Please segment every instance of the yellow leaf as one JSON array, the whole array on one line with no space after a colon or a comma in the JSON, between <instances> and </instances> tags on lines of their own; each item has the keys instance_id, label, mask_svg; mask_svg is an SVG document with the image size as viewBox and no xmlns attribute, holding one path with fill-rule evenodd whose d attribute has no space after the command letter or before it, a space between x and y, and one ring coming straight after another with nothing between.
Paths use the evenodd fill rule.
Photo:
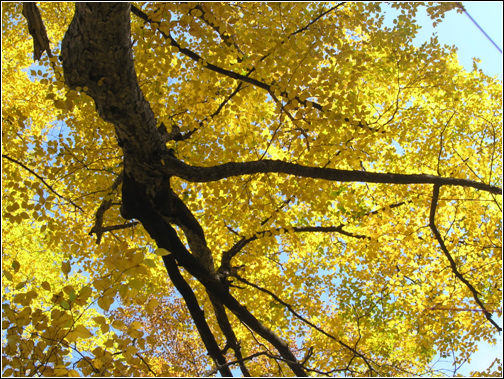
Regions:
<instances>
[{"instance_id":1,"label":"yellow leaf","mask_svg":"<svg viewBox=\"0 0 504 379\"><path fill-rule=\"evenodd\" d=\"M13 267L14 272L18 272L21 266L19 262L16 260L14 260L11 265L12 269Z\"/></svg>"},{"instance_id":2,"label":"yellow leaf","mask_svg":"<svg viewBox=\"0 0 504 379\"><path fill-rule=\"evenodd\" d=\"M71 265L69 260L62 262L61 267L62 272L66 275L71 271Z\"/></svg>"},{"instance_id":3,"label":"yellow leaf","mask_svg":"<svg viewBox=\"0 0 504 379\"><path fill-rule=\"evenodd\" d=\"M60 109L65 109L66 107L66 105L64 101L60 100L56 100L55 102L54 100L54 104L55 108Z\"/></svg>"},{"instance_id":4,"label":"yellow leaf","mask_svg":"<svg viewBox=\"0 0 504 379\"><path fill-rule=\"evenodd\" d=\"M99 317L94 317L93 319L97 324L102 325L100 324L104 324L106 323L106 319L102 316L97 316Z\"/></svg>"},{"instance_id":5,"label":"yellow leaf","mask_svg":"<svg viewBox=\"0 0 504 379\"><path fill-rule=\"evenodd\" d=\"M115 320L112 322L112 326L117 329L120 329L121 330L125 328L125 323L120 320Z\"/></svg>"},{"instance_id":6,"label":"yellow leaf","mask_svg":"<svg viewBox=\"0 0 504 379\"><path fill-rule=\"evenodd\" d=\"M138 329L142 327L142 324L141 323L137 321L133 321L130 325L130 329L134 330Z\"/></svg>"},{"instance_id":7,"label":"yellow leaf","mask_svg":"<svg viewBox=\"0 0 504 379\"><path fill-rule=\"evenodd\" d=\"M104 279L99 279L94 281L93 284L94 287L99 291L104 291L110 287L111 283L110 279L106 278L102 278Z\"/></svg>"},{"instance_id":8,"label":"yellow leaf","mask_svg":"<svg viewBox=\"0 0 504 379\"><path fill-rule=\"evenodd\" d=\"M84 338L88 338L92 336L92 333L86 328L82 325L77 325L74 330L74 332L78 333L79 337Z\"/></svg>"},{"instance_id":9,"label":"yellow leaf","mask_svg":"<svg viewBox=\"0 0 504 379\"><path fill-rule=\"evenodd\" d=\"M145 309L148 314L152 314L157 306L159 306L160 303L159 302L157 299L152 299L145 305Z\"/></svg>"},{"instance_id":10,"label":"yellow leaf","mask_svg":"<svg viewBox=\"0 0 504 379\"><path fill-rule=\"evenodd\" d=\"M101 308L106 311L108 311L111 305L114 301L114 298L110 296L101 296L103 297L98 298L97 302L100 307Z\"/></svg>"},{"instance_id":11,"label":"yellow leaf","mask_svg":"<svg viewBox=\"0 0 504 379\"><path fill-rule=\"evenodd\" d=\"M157 248L154 252L156 255L161 256L165 256L171 254L169 251L163 248Z\"/></svg>"},{"instance_id":12,"label":"yellow leaf","mask_svg":"<svg viewBox=\"0 0 504 379\"><path fill-rule=\"evenodd\" d=\"M12 275L9 271L6 270L3 272L6 278L10 281L14 280L13 279L13 276Z\"/></svg>"},{"instance_id":13,"label":"yellow leaf","mask_svg":"<svg viewBox=\"0 0 504 379\"><path fill-rule=\"evenodd\" d=\"M144 262L145 265L149 267L154 268L156 267L156 263L151 259L145 259Z\"/></svg>"},{"instance_id":14,"label":"yellow leaf","mask_svg":"<svg viewBox=\"0 0 504 379\"><path fill-rule=\"evenodd\" d=\"M86 339L92 337L93 335L89 330L82 325L77 325L72 331L68 333L66 337L67 341L71 343L76 341L77 339L81 338Z\"/></svg>"}]
</instances>

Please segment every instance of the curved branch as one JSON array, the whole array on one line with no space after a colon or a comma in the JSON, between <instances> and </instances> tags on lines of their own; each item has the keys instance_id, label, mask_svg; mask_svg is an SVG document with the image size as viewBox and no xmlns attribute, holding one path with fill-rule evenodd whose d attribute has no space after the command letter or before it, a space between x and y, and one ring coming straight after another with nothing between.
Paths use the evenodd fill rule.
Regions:
<instances>
[{"instance_id":1,"label":"curved branch","mask_svg":"<svg viewBox=\"0 0 504 379\"><path fill-rule=\"evenodd\" d=\"M312 167L276 160L267 160L244 162L231 162L209 167L191 166L173 157L168 156L164 159L170 163L162 166L162 170L169 176L175 176L190 182L211 182L235 176L248 175L260 173L277 173L317 179L322 179L331 181L348 182L382 183L387 184L426 184L447 185L467 187L478 189L495 194L501 194L501 188L487 184L466 179L440 177L426 174L410 174L378 173L363 171L334 169L330 168Z\"/></svg>"},{"instance_id":2,"label":"curved branch","mask_svg":"<svg viewBox=\"0 0 504 379\"><path fill-rule=\"evenodd\" d=\"M269 230L257 232L254 236L247 238L244 237L229 249L222 254L220 271L229 270L231 266L230 263L232 258L242 250L249 243L262 237L271 236L273 233ZM356 234L343 230L344 224L341 224L337 226L326 226L328 227L320 226L297 227L287 228L276 228L275 230L279 232L284 232L286 233L291 232L300 233L304 232L327 233L335 232L351 237L359 239L371 239L370 237L363 235Z\"/></svg>"},{"instance_id":3,"label":"curved branch","mask_svg":"<svg viewBox=\"0 0 504 379\"><path fill-rule=\"evenodd\" d=\"M222 253L221 264L219 271L228 270L231 268L231 259L243 249L249 243L260 238L260 235L264 236L273 234L271 231L263 231L257 232L254 236L247 238L243 237L228 250ZM320 226L297 227L287 228L277 228L276 231L283 231L286 233L292 231L296 233L305 232L317 232L328 233L335 232L350 237L361 239L372 239L368 236L356 234L344 230L345 224L341 224L337 226L326 226L328 227ZM411 200L407 201L404 201L392 204L386 208L381 208L367 213L363 216L375 215L387 208L393 209L406 204L411 203ZM261 225L265 224L264 220Z\"/></svg>"},{"instance_id":4,"label":"curved branch","mask_svg":"<svg viewBox=\"0 0 504 379\"><path fill-rule=\"evenodd\" d=\"M272 355L267 352L258 352L246 357L230 362L227 363L227 366L231 366L237 364L243 364L245 361L254 359L256 357L263 355L271 356ZM219 367L216 368L211 370L205 373L204 376L210 377L211 376L215 374L216 374L219 369ZM275 358L277 357L272 357Z\"/></svg>"},{"instance_id":5,"label":"curved branch","mask_svg":"<svg viewBox=\"0 0 504 379\"><path fill-rule=\"evenodd\" d=\"M453 258L448 250L440 233L439 232L435 223L435 219L436 209L439 197L440 185L436 184L434 187L429 218L429 225L439 244L443 253L449 261L451 269L454 274L461 282L465 284L472 294L477 304L479 305L488 321L500 332L502 331L502 328L495 323L492 319L490 312L486 308L479 298L479 293L459 271L455 262Z\"/></svg>"}]
</instances>

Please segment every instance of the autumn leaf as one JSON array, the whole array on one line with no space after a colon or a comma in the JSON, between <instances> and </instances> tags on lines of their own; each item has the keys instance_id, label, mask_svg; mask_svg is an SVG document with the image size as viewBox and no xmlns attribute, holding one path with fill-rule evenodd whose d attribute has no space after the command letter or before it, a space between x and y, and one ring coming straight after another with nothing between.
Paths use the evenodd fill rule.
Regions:
<instances>
[{"instance_id":1,"label":"autumn leaf","mask_svg":"<svg viewBox=\"0 0 504 379\"><path fill-rule=\"evenodd\" d=\"M77 325L71 332L70 331L66 337L66 340L71 343L75 341L79 338L85 338L83 339L89 338L93 336L91 332L86 328L82 325Z\"/></svg>"}]
</instances>

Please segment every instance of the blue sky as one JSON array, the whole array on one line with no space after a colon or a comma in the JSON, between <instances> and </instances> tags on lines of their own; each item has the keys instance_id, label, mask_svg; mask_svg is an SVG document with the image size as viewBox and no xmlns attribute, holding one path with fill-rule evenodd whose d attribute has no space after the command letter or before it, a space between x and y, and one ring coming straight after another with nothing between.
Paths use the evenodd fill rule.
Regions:
<instances>
[{"instance_id":1,"label":"blue sky","mask_svg":"<svg viewBox=\"0 0 504 379\"><path fill-rule=\"evenodd\" d=\"M502 81L502 55L498 50L473 23L466 14L450 12L445 18L441 24L434 28L429 18L419 12L418 22L422 27L415 41L416 46L429 40L433 32L437 34L440 44L455 45L458 49L460 63L468 70L472 70L472 58L476 57L481 60L479 66L485 74L492 76L497 75ZM503 2L485 2L462 2L468 13L502 50L503 22ZM502 357L502 335L500 335L496 347L485 343L480 343L478 353L473 356L470 364L465 365L457 372L468 377L470 371L478 371L487 369L496 357ZM502 317L496 320L499 325L503 325ZM476 313L475 313L475 317L483 317ZM450 369L450 363L445 368Z\"/></svg>"},{"instance_id":2,"label":"blue sky","mask_svg":"<svg viewBox=\"0 0 504 379\"><path fill-rule=\"evenodd\" d=\"M417 37L417 41L422 42L428 40L433 32L436 32L440 42L449 45L455 45L458 49L459 58L462 65L467 69L472 69L472 58L476 57L481 59L480 68L488 75L498 75L502 81L502 55L469 18L466 14L462 14L451 12L445 18L443 22L434 29L432 23L423 18L419 20L422 29ZM481 2L462 2L462 3L470 15L502 50L503 2Z\"/></svg>"},{"instance_id":3,"label":"blue sky","mask_svg":"<svg viewBox=\"0 0 504 379\"><path fill-rule=\"evenodd\" d=\"M479 66L486 74L491 76L498 75L502 81L502 55L470 19L466 14L462 14L452 11L447 14L442 22L434 28L430 19L421 7L416 17L421 28L414 42L418 46L429 40L433 33L437 34L440 44L455 45L458 49L460 63L468 70L472 70L472 58L476 57L482 60ZM490 2L478 1L480 2L461 2L470 15L502 50L503 35L503 2ZM397 12L382 4L382 11L386 11L386 25L393 26L392 21Z\"/></svg>"}]
</instances>

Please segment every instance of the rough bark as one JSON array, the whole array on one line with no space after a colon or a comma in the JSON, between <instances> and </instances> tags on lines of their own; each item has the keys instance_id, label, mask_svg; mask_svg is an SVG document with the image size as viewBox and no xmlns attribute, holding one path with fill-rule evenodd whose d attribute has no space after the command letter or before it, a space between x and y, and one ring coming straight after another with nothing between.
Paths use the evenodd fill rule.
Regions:
<instances>
[{"instance_id":1,"label":"rough bark","mask_svg":"<svg viewBox=\"0 0 504 379\"><path fill-rule=\"evenodd\" d=\"M172 253L163 259L170 278L184 298L208 352L215 362L222 376L231 376L231 372L191 288L181 275L178 266L182 266L203 284L213 299L217 299L253 330L273 345L296 375L306 376L304 369L284 342L257 319L229 293L229 284L217 275L202 229L196 219L185 205L170 188L170 175L163 171L160 159L174 158L170 162L181 162L165 147L165 137L157 127L155 117L138 84L134 66L130 35L130 3L98 3L77 3L74 17L63 39L61 55L66 83L70 88L83 90L94 99L98 113L103 119L112 123L124 155L124 172L122 189L123 201L121 213L125 219L138 219L158 245ZM187 238L191 252L187 250L171 224L180 226Z\"/></svg>"},{"instance_id":2,"label":"rough bark","mask_svg":"<svg viewBox=\"0 0 504 379\"><path fill-rule=\"evenodd\" d=\"M470 187L496 194L501 194L502 188L467 179L449 178L423 174L409 174L379 173L364 171L345 170L307 166L276 160L265 160L246 162L231 162L216 166L206 167L191 166L173 158L167 157L170 164L161 169L168 175L176 176L191 182L206 182L217 181L229 177L262 173L279 173L302 177L322 179L331 181L350 182L382 183L389 184L431 184Z\"/></svg>"},{"instance_id":3,"label":"rough bark","mask_svg":"<svg viewBox=\"0 0 504 379\"><path fill-rule=\"evenodd\" d=\"M23 4L23 15L27 20L29 32L33 39L34 51L34 60L40 60L43 52L46 51L48 56L52 58L52 55L49 44L49 40L39 11L35 3L25 2Z\"/></svg>"}]
</instances>

